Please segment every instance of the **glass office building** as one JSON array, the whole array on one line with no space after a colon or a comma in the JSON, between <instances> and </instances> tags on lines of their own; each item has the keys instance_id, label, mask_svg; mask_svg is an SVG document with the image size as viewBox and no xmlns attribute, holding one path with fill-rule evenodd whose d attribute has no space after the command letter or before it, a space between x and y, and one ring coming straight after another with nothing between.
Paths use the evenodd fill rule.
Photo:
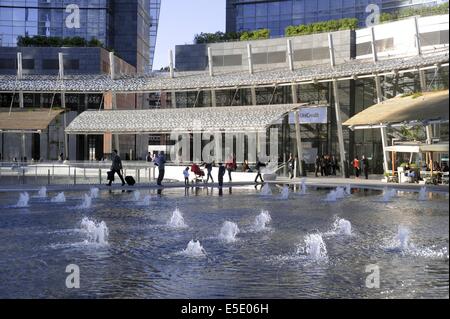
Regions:
<instances>
[{"instance_id":1,"label":"glass office building","mask_svg":"<svg viewBox=\"0 0 450 319\"><path fill-rule=\"evenodd\" d=\"M369 4L375 4L379 6L382 12L389 12L404 8L425 5L434 5L449 1L443 0L280 0L276 1L272 0L227 0L227 17L226 26L227 32L254 30L267 28L271 30L271 37L284 36L285 28L291 25L296 25L307 24L322 21L346 18L358 18L361 24L363 24L368 14L365 10Z\"/></svg>"},{"instance_id":2,"label":"glass office building","mask_svg":"<svg viewBox=\"0 0 450 319\"><path fill-rule=\"evenodd\" d=\"M28 0L0 0L0 46L7 47L17 46L17 37L22 36L32 36L36 35L62 37L82 37L89 41L93 38L100 40L105 47L114 49L123 59L134 66L141 72L151 69L156 41L156 36L159 16L160 0ZM71 14L75 11L71 5L76 5L79 12L79 25L71 25Z\"/></svg>"}]
</instances>

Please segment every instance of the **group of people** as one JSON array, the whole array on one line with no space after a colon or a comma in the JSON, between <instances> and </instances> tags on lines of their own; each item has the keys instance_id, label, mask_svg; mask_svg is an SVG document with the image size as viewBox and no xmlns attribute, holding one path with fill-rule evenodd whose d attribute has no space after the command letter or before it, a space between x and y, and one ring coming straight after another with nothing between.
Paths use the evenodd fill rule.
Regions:
<instances>
[{"instance_id":1,"label":"group of people","mask_svg":"<svg viewBox=\"0 0 450 319\"><path fill-rule=\"evenodd\" d=\"M321 156L317 156L315 162L315 177L318 177L319 172L321 176L336 176L338 171L340 170L339 163L335 156L327 155L323 155Z\"/></svg>"},{"instance_id":2,"label":"group of people","mask_svg":"<svg viewBox=\"0 0 450 319\"><path fill-rule=\"evenodd\" d=\"M369 161L368 159L364 154L361 159L360 161L357 155L355 157L351 164L352 164L353 170L354 170L355 178L358 179L360 178L361 174L364 174L365 179L369 179Z\"/></svg>"}]
</instances>

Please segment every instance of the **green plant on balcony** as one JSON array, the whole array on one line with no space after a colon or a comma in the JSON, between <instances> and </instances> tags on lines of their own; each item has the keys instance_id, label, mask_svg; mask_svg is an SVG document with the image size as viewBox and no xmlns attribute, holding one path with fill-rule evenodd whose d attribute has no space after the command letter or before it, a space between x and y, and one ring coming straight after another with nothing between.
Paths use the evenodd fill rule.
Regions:
<instances>
[{"instance_id":1,"label":"green plant on balcony","mask_svg":"<svg viewBox=\"0 0 450 319\"><path fill-rule=\"evenodd\" d=\"M239 39L242 41L256 40L265 39L269 39L270 37L270 30L268 29L262 29L258 30L252 31L247 31L243 32Z\"/></svg>"},{"instance_id":2,"label":"green plant on balcony","mask_svg":"<svg viewBox=\"0 0 450 319\"><path fill-rule=\"evenodd\" d=\"M303 25L292 26L288 26L285 30L285 36L295 36L326 32L330 32L342 30L355 30L358 25L358 19L354 18L347 18L343 19L334 20L319 22Z\"/></svg>"}]
</instances>

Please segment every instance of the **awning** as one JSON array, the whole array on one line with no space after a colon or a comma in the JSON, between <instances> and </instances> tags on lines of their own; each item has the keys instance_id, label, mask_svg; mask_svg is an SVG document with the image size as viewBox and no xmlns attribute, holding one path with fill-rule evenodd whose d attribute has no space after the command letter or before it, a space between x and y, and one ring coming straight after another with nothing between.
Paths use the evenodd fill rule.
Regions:
<instances>
[{"instance_id":1,"label":"awning","mask_svg":"<svg viewBox=\"0 0 450 319\"><path fill-rule=\"evenodd\" d=\"M85 111L73 120L66 130L67 134L101 134L105 133L122 134L145 134L179 132L189 132L198 131L213 132L228 131L239 132L262 131L286 114L300 107L305 104L286 104L284 105L269 105L247 106L191 108L180 108L141 110L121 110Z\"/></svg>"},{"instance_id":2,"label":"awning","mask_svg":"<svg viewBox=\"0 0 450 319\"><path fill-rule=\"evenodd\" d=\"M256 70L251 75L247 70L227 71L215 71L214 76L210 76L209 71L175 72L174 78L169 77L170 72L154 72L144 75L117 75L117 79L113 80L107 75L65 75L64 80L55 75L24 75L22 80L17 80L15 75L0 75L0 92L15 92L22 91L26 93L56 92L77 93L98 93L112 91L119 93L136 93L209 90L245 88L260 86L289 86L295 83L322 81L328 82L337 79L353 79L367 77L372 77L376 74L391 73L395 70L399 72L416 70L420 68L433 67L440 64L445 66L449 61L448 49L443 52L437 52L427 55L386 59L374 63L372 59L360 60L350 60L331 68L329 63L300 67L291 72L284 68L271 68L260 70Z\"/></svg>"},{"instance_id":3,"label":"awning","mask_svg":"<svg viewBox=\"0 0 450 319\"><path fill-rule=\"evenodd\" d=\"M397 123L423 122L434 121L448 121L449 117L449 111L448 107L449 101L449 90L444 91L428 92L423 93L419 96L413 95L404 97L400 96L390 99L370 107L359 113L346 121L343 125L350 126L356 128L360 126L383 125Z\"/></svg>"},{"instance_id":4,"label":"awning","mask_svg":"<svg viewBox=\"0 0 450 319\"><path fill-rule=\"evenodd\" d=\"M389 146L384 149L388 152L409 153L424 153L429 152L444 153L448 153L449 151L449 143L427 144L419 143L421 144L402 144L390 146Z\"/></svg>"},{"instance_id":5,"label":"awning","mask_svg":"<svg viewBox=\"0 0 450 319\"><path fill-rule=\"evenodd\" d=\"M41 131L47 129L49 125L63 110L34 110L30 109L16 110L16 109L10 113L8 109L2 109L0 112L0 132L36 132Z\"/></svg>"}]
</instances>

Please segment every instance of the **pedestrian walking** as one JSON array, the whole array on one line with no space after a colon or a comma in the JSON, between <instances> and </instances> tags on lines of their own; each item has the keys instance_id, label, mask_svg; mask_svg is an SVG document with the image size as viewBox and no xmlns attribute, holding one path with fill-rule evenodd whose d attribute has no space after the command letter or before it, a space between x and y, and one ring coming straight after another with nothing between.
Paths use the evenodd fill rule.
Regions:
<instances>
[{"instance_id":1,"label":"pedestrian walking","mask_svg":"<svg viewBox=\"0 0 450 319\"><path fill-rule=\"evenodd\" d=\"M355 156L354 160L352 161L353 169L354 167L355 178L357 178L358 179L360 175L360 162L358 158L358 156Z\"/></svg>"},{"instance_id":2,"label":"pedestrian walking","mask_svg":"<svg viewBox=\"0 0 450 319\"><path fill-rule=\"evenodd\" d=\"M369 178L369 162L368 158L364 157L366 156L364 154L362 157L361 163L361 167L362 171L364 174L366 180L370 179Z\"/></svg>"},{"instance_id":3,"label":"pedestrian walking","mask_svg":"<svg viewBox=\"0 0 450 319\"><path fill-rule=\"evenodd\" d=\"M214 183L214 180L211 173L212 173L213 163L214 162L209 162L211 163L207 163L206 162L205 167L207 171L207 176L206 183L210 182L209 181L210 178L211 180L211 182Z\"/></svg>"},{"instance_id":4,"label":"pedestrian walking","mask_svg":"<svg viewBox=\"0 0 450 319\"><path fill-rule=\"evenodd\" d=\"M266 164L261 162L258 158L257 161L255 168L257 172L256 178L255 179L255 183L258 183L258 177L261 181L261 183L265 183L264 182L261 172L261 168L264 167L266 167Z\"/></svg>"},{"instance_id":5,"label":"pedestrian walking","mask_svg":"<svg viewBox=\"0 0 450 319\"><path fill-rule=\"evenodd\" d=\"M291 153L288 160L287 159L287 164L289 176L290 179L293 179L294 177L294 165L295 159L293 157L292 153Z\"/></svg>"},{"instance_id":6,"label":"pedestrian walking","mask_svg":"<svg viewBox=\"0 0 450 319\"><path fill-rule=\"evenodd\" d=\"M112 155L112 163L111 167L110 176L108 176L109 182L106 186L111 186L114 179L114 175L117 174L121 180L122 182L122 186L126 185L125 184L125 181L123 177L122 171L123 169L122 162L117 150L113 150Z\"/></svg>"},{"instance_id":7,"label":"pedestrian walking","mask_svg":"<svg viewBox=\"0 0 450 319\"><path fill-rule=\"evenodd\" d=\"M189 167L186 167L184 171L183 172L185 184L186 186L189 185Z\"/></svg>"},{"instance_id":8,"label":"pedestrian walking","mask_svg":"<svg viewBox=\"0 0 450 319\"><path fill-rule=\"evenodd\" d=\"M157 157L155 161L155 165L158 166L159 173L157 181L157 185L160 186L162 186L162 182L164 178L165 172L165 167L166 159L163 151L161 151Z\"/></svg>"}]
</instances>

